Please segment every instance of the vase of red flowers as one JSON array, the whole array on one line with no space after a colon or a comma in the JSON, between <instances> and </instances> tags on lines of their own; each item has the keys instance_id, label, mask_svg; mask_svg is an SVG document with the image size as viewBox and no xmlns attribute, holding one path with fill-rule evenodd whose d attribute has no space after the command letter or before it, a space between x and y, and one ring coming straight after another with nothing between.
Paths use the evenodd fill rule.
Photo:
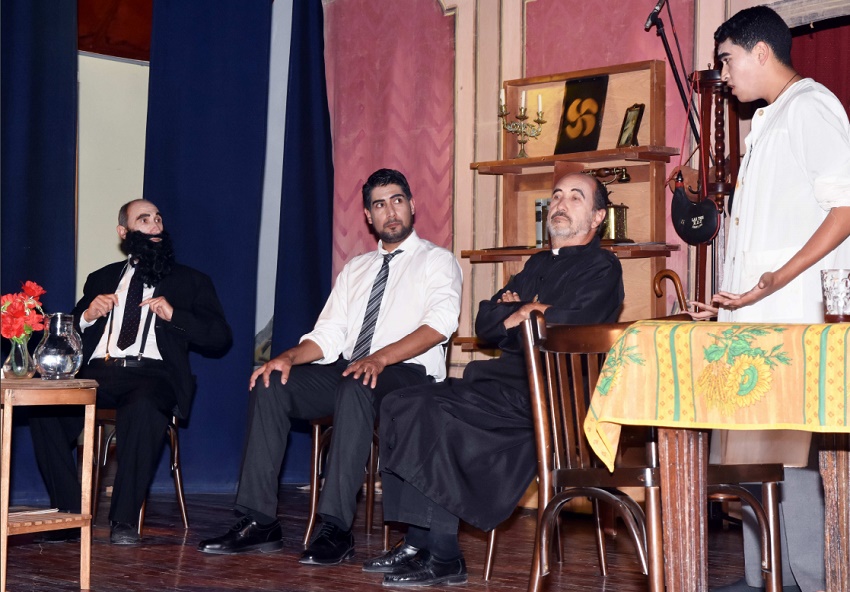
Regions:
<instances>
[{"instance_id":1,"label":"vase of red flowers","mask_svg":"<svg viewBox=\"0 0 850 592\"><path fill-rule=\"evenodd\" d=\"M39 298L45 293L44 289L34 282L29 281L22 283L22 292L3 295L0 299L0 334L12 342L12 348L2 367L4 379L23 378L30 378L34 375L36 368L34 361L28 350L27 346L32 333L43 329L43 312Z\"/></svg>"}]
</instances>

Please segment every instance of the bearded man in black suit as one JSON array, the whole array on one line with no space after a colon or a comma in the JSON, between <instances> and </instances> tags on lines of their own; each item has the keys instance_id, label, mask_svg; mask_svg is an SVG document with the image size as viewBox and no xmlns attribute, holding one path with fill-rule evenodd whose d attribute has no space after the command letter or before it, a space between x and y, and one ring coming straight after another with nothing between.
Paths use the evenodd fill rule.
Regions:
<instances>
[{"instance_id":1,"label":"bearded man in black suit","mask_svg":"<svg viewBox=\"0 0 850 592\"><path fill-rule=\"evenodd\" d=\"M233 336L209 276L175 262L173 247L156 205L140 198L123 205L119 212L117 231L128 259L102 268L88 275L83 294L73 312L83 343L84 362L79 377L98 381L97 407L116 409L117 466L110 511L111 530L110 539L113 544L136 544L140 541L137 531L138 514L157 468L170 416L187 417L195 394L195 378L190 371L189 348L205 353L222 353L229 348ZM80 412L47 408L34 412L30 420L37 462L50 496L51 505L62 511L80 512L80 486L72 451L84 424ZM57 531L56 539L77 537L78 531Z\"/></svg>"}]
</instances>

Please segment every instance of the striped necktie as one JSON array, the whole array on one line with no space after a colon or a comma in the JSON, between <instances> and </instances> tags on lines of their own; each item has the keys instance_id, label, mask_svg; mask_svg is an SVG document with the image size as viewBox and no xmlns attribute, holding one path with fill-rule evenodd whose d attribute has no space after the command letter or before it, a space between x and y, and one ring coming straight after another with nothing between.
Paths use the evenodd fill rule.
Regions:
<instances>
[{"instance_id":1,"label":"striped necktie","mask_svg":"<svg viewBox=\"0 0 850 592\"><path fill-rule=\"evenodd\" d=\"M401 253L401 250L396 250L391 253L383 255L384 259L381 268L374 281L368 302L364 320L350 360L352 362L356 361L370 354L371 343L374 333L383 295L389 274L389 263L394 256Z\"/></svg>"}]
</instances>

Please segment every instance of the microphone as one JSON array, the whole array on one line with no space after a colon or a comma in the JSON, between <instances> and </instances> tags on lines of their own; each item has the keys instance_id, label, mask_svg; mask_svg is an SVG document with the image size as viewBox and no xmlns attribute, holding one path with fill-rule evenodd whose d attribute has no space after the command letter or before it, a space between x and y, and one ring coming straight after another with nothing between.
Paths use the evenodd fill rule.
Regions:
<instances>
[{"instance_id":1,"label":"microphone","mask_svg":"<svg viewBox=\"0 0 850 592\"><path fill-rule=\"evenodd\" d=\"M654 8L650 14L645 24L645 31L649 31L653 25L655 17L660 11L665 3L666 0L658 0Z\"/></svg>"}]
</instances>

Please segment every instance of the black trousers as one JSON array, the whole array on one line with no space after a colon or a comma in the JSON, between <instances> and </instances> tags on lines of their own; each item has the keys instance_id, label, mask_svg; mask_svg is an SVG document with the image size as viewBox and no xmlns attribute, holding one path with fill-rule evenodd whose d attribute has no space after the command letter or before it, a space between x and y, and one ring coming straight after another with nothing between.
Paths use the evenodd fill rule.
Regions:
<instances>
[{"instance_id":1,"label":"black trousers","mask_svg":"<svg viewBox=\"0 0 850 592\"><path fill-rule=\"evenodd\" d=\"M403 523L430 530L434 533L445 534L456 534L459 526L459 518L426 496L417 489L390 471L382 470L383 510L385 521Z\"/></svg>"},{"instance_id":2,"label":"black trousers","mask_svg":"<svg viewBox=\"0 0 850 592\"><path fill-rule=\"evenodd\" d=\"M176 398L164 366L128 368L84 366L79 377L98 381L97 407L116 409L117 470L114 484L109 518L113 521L133 524L137 524L138 514L154 476L162 451L168 421L176 404ZM50 498L51 505L62 511L79 512L81 491L77 468L73 453L84 423L83 412L77 407L30 407L30 425L37 463L44 479Z\"/></svg>"},{"instance_id":3,"label":"black trousers","mask_svg":"<svg viewBox=\"0 0 850 592\"><path fill-rule=\"evenodd\" d=\"M319 514L333 517L350 526L353 522L356 508L356 495L363 481L363 471L369 455L375 422L382 398L395 389L430 382L423 366L416 364L398 364L386 367L378 377L377 386L373 389L350 377L341 377L349 362L341 359L333 365L310 364L293 367L286 385L280 383L280 372L272 372L268 388L259 380L251 393L248 422L248 434L236 502L237 509L263 517L274 517L277 513L279 477L293 418L309 420L334 415L334 430L325 471L325 481L318 507Z\"/></svg>"}]
</instances>

